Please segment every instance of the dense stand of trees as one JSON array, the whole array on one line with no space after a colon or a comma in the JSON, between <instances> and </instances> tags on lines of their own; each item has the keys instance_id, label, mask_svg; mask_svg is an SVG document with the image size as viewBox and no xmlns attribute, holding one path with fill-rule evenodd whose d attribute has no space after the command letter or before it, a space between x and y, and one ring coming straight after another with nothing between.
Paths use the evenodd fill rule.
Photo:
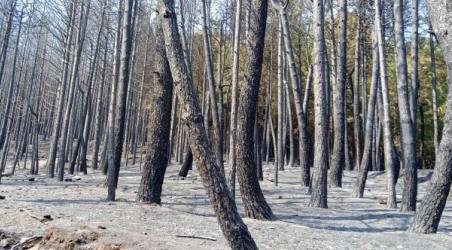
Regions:
<instances>
[{"instance_id":1,"label":"dense stand of trees","mask_svg":"<svg viewBox=\"0 0 452 250\"><path fill-rule=\"evenodd\" d=\"M327 0L302 1L274 0L233 1L189 0L96 0L40 1L5 0L0 3L0 178L13 175L17 169L28 169L31 175L41 173L39 161L44 159L47 177L65 181L66 174L87 173L100 169L106 176L107 200L114 201L120 180L120 168L139 165L142 177L137 196L139 202L160 204L166 167L172 162L181 165L179 175L183 177L195 169L200 175L225 237L233 249L257 249L256 245L237 211L235 196L240 193L247 217L262 220L277 220L258 183L264 179L264 162L274 174L274 183L278 185L278 172L299 167L301 184L311 195L309 207L328 208L328 188L341 188L343 172L352 170L358 173L352 196L364 198L368 171L386 171L387 208L397 208L396 182L403 184L401 212L417 211L410 230L414 232L435 233L450 191L452 177L451 151L452 141L452 93L447 91L452 84L452 22L451 5L448 0L373 1ZM434 169L430 188L417 209L416 204L419 169Z\"/></svg>"}]
</instances>

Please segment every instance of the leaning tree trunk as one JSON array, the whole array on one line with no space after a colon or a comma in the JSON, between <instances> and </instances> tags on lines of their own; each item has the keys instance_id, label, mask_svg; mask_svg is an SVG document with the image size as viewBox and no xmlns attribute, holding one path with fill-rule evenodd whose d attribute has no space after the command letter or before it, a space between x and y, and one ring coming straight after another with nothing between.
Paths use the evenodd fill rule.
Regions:
<instances>
[{"instance_id":1,"label":"leaning tree trunk","mask_svg":"<svg viewBox=\"0 0 452 250\"><path fill-rule=\"evenodd\" d=\"M207 79L209 86L210 109L211 109L213 129L215 150L221 167L223 164L223 147L222 149L223 141L219 115L217 102L216 97L216 84L213 71L212 52L210 43L209 38L209 34L207 22L207 11L206 0L202 0L202 23L204 51L205 55L207 75L208 79Z\"/></svg>"},{"instance_id":2,"label":"leaning tree trunk","mask_svg":"<svg viewBox=\"0 0 452 250\"><path fill-rule=\"evenodd\" d=\"M58 141L60 137L61 131L61 125L63 117L63 113L66 96L67 83L69 75L69 60L71 53L71 47L72 35L74 27L75 15L75 4L72 0L69 5L70 11L70 15L66 35L67 38L65 42L65 47L62 60L63 66L58 104L58 108L54 125L50 147L46 165L48 170L48 176L52 179L55 175L55 163L58 147Z\"/></svg>"},{"instance_id":3,"label":"leaning tree trunk","mask_svg":"<svg viewBox=\"0 0 452 250\"><path fill-rule=\"evenodd\" d=\"M396 61L397 91L399 111L400 128L401 134L401 145L402 159L404 170L404 186L402 196L401 211L416 211L417 182L417 160L415 132L415 125L416 121L412 117L410 109L408 93L408 77L406 58L406 49L404 35L403 1L403 0L394 0L394 26Z\"/></svg>"},{"instance_id":4,"label":"leaning tree trunk","mask_svg":"<svg viewBox=\"0 0 452 250\"><path fill-rule=\"evenodd\" d=\"M99 156L99 152L102 135L102 131L101 131L103 123L103 116L104 118L103 109L103 95L106 78L106 74L108 45L108 38L107 40L108 35L106 33L105 38L105 44L103 57L102 64L102 79L98 90L97 101L95 110L96 116L94 128L95 128L94 135L94 146L92 158L92 168L96 171L98 168Z\"/></svg>"},{"instance_id":5,"label":"leaning tree trunk","mask_svg":"<svg viewBox=\"0 0 452 250\"><path fill-rule=\"evenodd\" d=\"M328 118L328 107L326 91L325 60L324 24L324 7L323 0L314 0L313 3L313 21L315 26L314 33L314 90L315 131L314 160L314 171L312 181L312 192L309 206L323 208L327 208L327 174L329 162L329 151L328 128L329 121Z\"/></svg>"},{"instance_id":6,"label":"leaning tree trunk","mask_svg":"<svg viewBox=\"0 0 452 250\"><path fill-rule=\"evenodd\" d=\"M387 203L388 208L397 208L396 202L395 177L395 171L398 164L394 149L393 136L391 128L389 93L387 79L386 56L384 45L384 36L382 28L383 26L381 17L382 13L380 0L375 0L375 4L376 8L375 13L375 18L378 42L379 60L381 92L382 105L383 115L382 119L384 134L384 145L385 167L387 175L387 188L388 192Z\"/></svg>"},{"instance_id":7,"label":"leaning tree trunk","mask_svg":"<svg viewBox=\"0 0 452 250\"><path fill-rule=\"evenodd\" d=\"M13 57L12 71L10 83L8 88L5 107L2 115L4 116L3 121L1 128L0 135L0 149L3 149L4 144L6 140L6 134L12 132L8 129L13 121L9 119L12 106L13 96L14 90L16 85L18 85L16 82L16 68L17 60L19 52L19 44L21 36L22 24L22 20L24 12L22 10L20 15L18 32L15 44L14 56ZM4 60L6 61L6 56Z\"/></svg>"},{"instance_id":8,"label":"leaning tree trunk","mask_svg":"<svg viewBox=\"0 0 452 250\"><path fill-rule=\"evenodd\" d=\"M141 202L161 204L161 199L162 187L165 173L169 160L169 137L171 117L170 117L172 102L172 87L173 83L169 66L165 50L165 45L161 23L161 19L159 18L155 33L156 40L153 60L155 67L153 71L155 75L150 98L150 106L152 107L150 115L150 122L148 126L149 135L148 140L149 141L146 153L146 158L143 169L141 182L136 199Z\"/></svg>"},{"instance_id":9,"label":"leaning tree trunk","mask_svg":"<svg viewBox=\"0 0 452 250\"><path fill-rule=\"evenodd\" d=\"M160 5L159 12L163 17L163 24L162 22L166 50L177 95L183 105L183 109L182 120L187 124L190 147L197 162L197 167L210 200L216 214L221 228L229 244L232 249L258 249L246 226L240 217L235 204L228 190L225 177L211 148L204 125L201 110L196 98L195 91L192 80L185 65L182 46L178 30L173 0L162 0Z\"/></svg>"},{"instance_id":10,"label":"leaning tree trunk","mask_svg":"<svg viewBox=\"0 0 452 250\"><path fill-rule=\"evenodd\" d=\"M357 198L363 198L364 190L368 172L371 166L373 134L375 125L375 115L378 85L379 70L378 59L379 61L378 54L377 41L375 32L376 30L374 26L372 42L372 55L373 59L372 64L372 79L369 100L367 110L367 116L365 126L364 150L363 151L361 164L359 168L359 172L357 181L353 191L353 196Z\"/></svg>"},{"instance_id":11,"label":"leaning tree trunk","mask_svg":"<svg viewBox=\"0 0 452 250\"><path fill-rule=\"evenodd\" d=\"M333 151L331 161L331 165L329 177L329 182L331 186L338 187L342 187L342 173L345 166L345 115L346 73L347 27L347 0L340 0L340 19L339 27L340 31L339 38L339 52L337 66L337 81L335 81L333 88L333 106L334 132Z\"/></svg>"},{"instance_id":12,"label":"leaning tree trunk","mask_svg":"<svg viewBox=\"0 0 452 250\"><path fill-rule=\"evenodd\" d=\"M430 21L429 22L429 29L430 33L429 35L430 57L431 61L430 66L431 79L432 89L432 107L433 121L434 139L433 137L435 152L435 156L437 155L439 147L439 139L438 122L437 99L437 84L436 63L435 46L433 28Z\"/></svg>"},{"instance_id":13,"label":"leaning tree trunk","mask_svg":"<svg viewBox=\"0 0 452 250\"><path fill-rule=\"evenodd\" d=\"M431 183L415 216L414 221L409 230L413 232L426 233L436 233L450 190L452 179L452 92L450 88L452 85L452 5L449 0L427 0L429 10L432 24L437 37L447 65L449 92L447 102L447 111L444 120L443 134L436 159L435 168Z\"/></svg>"},{"instance_id":14,"label":"leaning tree trunk","mask_svg":"<svg viewBox=\"0 0 452 250\"><path fill-rule=\"evenodd\" d=\"M58 171L58 180L63 182L64 174L64 169L67 156L66 153L66 146L68 145L72 145L72 138L70 138L69 143L67 142L70 135L68 132L70 124L72 108L74 101L76 89L75 88L77 84L77 79L79 76L79 70L82 52L85 39L86 29L89 15L90 7L90 2L89 0L85 10L83 2L80 7L80 17L79 26L77 31L76 46L76 52L74 55L74 60L73 64L72 73L69 84L70 89L69 90L65 113L62 126L61 137L61 141L59 158L57 162Z\"/></svg>"},{"instance_id":15,"label":"leaning tree trunk","mask_svg":"<svg viewBox=\"0 0 452 250\"><path fill-rule=\"evenodd\" d=\"M0 56L1 63L0 66L0 87L1 85L4 73L4 67L7 60L7 53L9 44L9 40L11 35L12 25L15 14L17 0L12 0L11 5L8 15L8 20L6 25L5 34L2 42L2 46Z\"/></svg>"},{"instance_id":16,"label":"leaning tree trunk","mask_svg":"<svg viewBox=\"0 0 452 250\"><path fill-rule=\"evenodd\" d=\"M254 15L250 16L250 27L247 37L247 51L245 67L245 73L246 79L240 92L238 109L237 132L237 173L240 190L245 209L245 213L249 217L262 220L272 220L274 217L272 212L263 195L257 176L257 172L256 163L254 157L254 127L258 103L259 88L262 66L268 5L268 1L254 0L251 8Z\"/></svg>"},{"instance_id":17,"label":"leaning tree trunk","mask_svg":"<svg viewBox=\"0 0 452 250\"><path fill-rule=\"evenodd\" d=\"M419 47L418 42L419 40L418 35L418 31L419 21L418 16L419 0L412 0L412 19L411 42L411 61L412 69L411 86L410 105L410 109L412 120L414 124L415 134L416 132L416 123L418 100L419 85L418 68L418 57Z\"/></svg>"},{"instance_id":18,"label":"leaning tree trunk","mask_svg":"<svg viewBox=\"0 0 452 250\"><path fill-rule=\"evenodd\" d=\"M303 186L309 186L310 182L310 166L308 136L305 102L302 102L300 86L300 78L296 69L295 64L293 48L290 36L290 30L289 23L286 11L287 4L283 4L280 0L272 0L273 6L278 9L282 28L284 36L283 40L285 49L285 58L289 72L290 81L292 85L296 116L299 132L299 161L302 174L301 179ZM305 101L307 101L308 91L305 91ZM308 90L309 85L307 85Z\"/></svg>"},{"instance_id":19,"label":"leaning tree trunk","mask_svg":"<svg viewBox=\"0 0 452 250\"><path fill-rule=\"evenodd\" d=\"M124 16L122 26L122 35L119 74L118 91L117 93L118 97L116 109L114 138L113 149L113 160L111 165L109 163L107 175L107 185L108 191L107 196L107 200L114 201L119 175L122 154L125 134L126 110L126 105L130 72L130 58L132 47L132 9L135 0L126 0L125 5Z\"/></svg>"}]
</instances>

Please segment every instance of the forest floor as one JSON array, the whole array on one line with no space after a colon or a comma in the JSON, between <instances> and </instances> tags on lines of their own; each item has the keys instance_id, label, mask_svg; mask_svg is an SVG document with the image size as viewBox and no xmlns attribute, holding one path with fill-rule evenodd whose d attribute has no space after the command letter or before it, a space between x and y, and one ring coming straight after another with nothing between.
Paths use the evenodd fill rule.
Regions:
<instances>
[{"instance_id":1,"label":"forest floor","mask_svg":"<svg viewBox=\"0 0 452 250\"><path fill-rule=\"evenodd\" d=\"M187 178L178 178L179 165L169 165L163 189L162 206L152 206L136 203L135 199L140 179L140 172L138 166L128 166L121 169L116 202L105 202L106 190L104 186L105 176L99 171L89 171L88 175L78 175L82 179L71 182L60 182L46 177L44 168L34 181L29 181L30 176L23 170L13 177L4 177L0 186L0 195L6 198L0 200L0 241L2 231L15 233L21 237L30 237L44 234L45 230L56 228L69 231L88 230L98 234L98 242L113 244L123 249L228 249L228 245L222 234L199 177L196 171L190 171ZM307 208L309 197L307 189L299 185L300 171L295 168L288 168L280 173L278 187L272 180L273 173L272 166L265 166L265 180L260 183L266 198L278 220L270 222L263 222L245 218L246 223L260 249L452 249L452 201L447 204L437 235L424 235L405 232L411 222L413 214L400 212L394 209L389 209L381 202L385 200L385 175L381 172L370 172L365 192L365 198L361 199L350 198L356 176L356 172L345 172L343 188L328 189L328 209ZM432 171L420 171L419 199L422 199ZM50 215L54 220L41 222L30 215L40 218L44 215ZM243 206L238 192L236 199L240 213L244 215ZM401 183L397 188L401 194Z\"/></svg>"}]
</instances>

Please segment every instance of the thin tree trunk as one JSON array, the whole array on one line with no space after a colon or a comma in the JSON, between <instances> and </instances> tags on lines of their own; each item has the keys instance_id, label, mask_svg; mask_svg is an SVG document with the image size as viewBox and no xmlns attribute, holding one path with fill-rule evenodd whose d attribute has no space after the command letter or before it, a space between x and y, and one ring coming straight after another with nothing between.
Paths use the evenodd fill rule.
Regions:
<instances>
[{"instance_id":1,"label":"thin tree trunk","mask_svg":"<svg viewBox=\"0 0 452 250\"><path fill-rule=\"evenodd\" d=\"M387 175L387 192L388 190L387 204L388 208L397 208L396 202L395 177L395 171L398 164L394 149L393 136L391 128L389 92L387 81L387 75L386 60L384 46L384 37L382 29L382 20L381 18L382 12L380 0L375 0L374 4L376 7L375 14L375 18L377 33L379 57L380 79L382 105L378 105L383 109L383 116L381 119L383 124L384 138L384 145L385 167Z\"/></svg>"},{"instance_id":2,"label":"thin tree trunk","mask_svg":"<svg viewBox=\"0 0 452 250\"><path fill-rule=\"evenodd\" d=\"M109 164L107 175L107 186L108 190L107 195L107 200L111 201L115 201L116 190L118 182L125 134L126 110L126 105L130 73L130 61L132 49L132 13L133 3L137 4L137 2L133 0L126 0L124 8L124 16L122 26L122 35L119 74L118 89L117 96L118 94L118 101L116 109L113 150L113 160L111 165Z\"/></svg>"},{"instance_id":3,"label":"thin tree trunk","mask_svg":"<svg viewBox=\"0 0 452 250\"><path fill-rule=\"evenodd\" d=\"M432 105L433 121L434 137L433 137L435 152L435 156L437 155L439 147L439 139L438 122L437 99L437 84L436 63L435 46L433 28L430 21L429 22L429 29L430 33L429 35L430 57L430 61L431 59L430 66L431 79L432 89Z\"/></svg>"},{"instance_id":4,"label":"thin tree trunk","mask_svg":"<svg viewBox=\"0 0 452 250\"><path fill-rule=\"evenodd\" d=\"M68 133L69 129L72 107L74 103L74 99L76 90L75 88L77 84L77 79L79 76L79 70L81 58L81 54L83 49L88 18L90 10L90 2L89 0L85 10L84 5L82 2L80 9L80 20L77 35L76 53L74 55L74 60L73 64L72 73L69 84L70 89L69 90L67 104L63 121L61 135L61 141L59 158L57 163L58 171L58 180L63 182L64 174L64 168L67 155L66 150L67 143L70 133ZM69 145L72 145L72 140L73 139L69 140Z\"/></svg>"},{"instance_id":5,"label":"thin tree trunk","mask_svg":"<svg viewBox=\"0 0 452 250\"><path fill-rule=\"evenodd\" d=\"M14 17L16 9L16 6L17 0L13 0L11 3L10 9L8 15L8 19L5 31L5 35L2 42L2 46L0 56L1 63L0 66L0 87L2 82L2 81L4 73L4 68L7 58L7 53L9 45L9 41L11 33L12 28L12 24Z\"/></svg>"},{"instance_id":6,"label":"thin tree trunk","mask_svg":"<svg viewBox=\"0 0 452 250\"><path fill-rule=\"evenodd\" d=\"M19 19L19 25L18 32L15 44L15 49L13 59L12 69L12 73L10 83L8 89L8 93L6 99L6 105L3 115L4 117L0 133L0 149L3 149L4 144L6 140L7 135L6 134L10 132L8 129L12 121L9 120L12 105L14 89L17 84L16 81L16 68L17 60L19 52L19 44L21 36L22 25L22 21L24 10L22 9ZM6 56L5 59L6 61Z\"/></svg>"},{"instance_id":7,"label":"thin tree trunk","mask_svg":"<svg viewBox=\"0 0 452 250\"><path fill-rule=\"evenodd\" d=\"M418 65L418 61L419 43L418 45L419 37L418 32L419 20L418 16L419 0L412 0L412 19L411 42L411 62L412 66L411 83L410 107L412 120L414 124L414 133L416 133L416 122L417 112L418 98L419 86Z\"/></svg>"},{"instance_id":8,"label":"thin tree trunk","mask_svg":"<svg viewBox=\"0 0 452 250\"><path fill-rule=\"evenodd\" d=\"M284 33L283 33L281 21L279 23L278 55L278 101L277 112L278 110L277 119L277 153L275 169L275 185L278 186L278 171L284 169L284 147L285 149L284 140L284 135L283 130L284 124L284 116L285 104L284 97L285 99L284 82L284 67L285 69L283 49L284 51L283 42L283 37Z\"/></svg>"},{"instance_id":9,"label":"thin tree trunk","mask_svg":"<svg viewBox=\"0 0 452 250\"><path fill-rule=\"evenodd\" d=\"M356 30L355 43L354 65L353 88L353 120L354 128L353 126L354 136L354 144L355 150L354 165L354 169L357 170L361 161L361 123L362 125L360 114L360 103L359 92L360 68L360 58L361 42L360 44L362 30L361 9L361 3L358 3L357 10L358 14L358 18L357 22L358 22Z\"/></svg>"},{"instance_id":10,"label":"thin tree trunk","mask_svg":"<svg viewBox=\"0 0 452 250\"><path fill-rule=\"evenodd\" d=\"M365 129L364 147L362 159L361 164L359 168L358 178L355 186L353 192L353 196L356 198L363 198L365 185L367 178L367 174L371 167L372 149L372 141L375 123L375 115L377 95L378 87L379 67L378 62L379 60L376 35L375 29L374 27L372 42L372 55L373 59L372 68L372 80L368 105L367 110L367 119Z\"/></svg>"},{"instance_id":11,"label":"thin tree trunk","mask_svg":"<svg viewBox=\"0 0 452 250\"><path fill-rule=\"evenodd\" d=\"M98 169L99 155L99 150L102 137L102 121L104 116L103 111L104 102L103 101L104 88L106 79L107 56L108 48L107 50L108 44L107 34L105 37L105 43L103 59L102 70L102 79L98 91L96 109L95 132L94 138L95 138L93 153L92 160L93 169L96 170Z\"/></svg>"},{"instance_id":12,"label":"thin tree trunk","mask_svg":"<svg viewBox=\"0 0 452 250\"><path fill-rule=\"evenodd\" d=\"M292 85L295 108L299 132L299 160L302 173L302 185L308 186L310 182L309 166L310 168L308 137L306 113L304 103L301 98L300 82L300 78L296 69L295 64L293 48L290 36L290 32L288 18L286 13L287 3L285 4L278 0L272 0L272 4L278 9L280 15L280 19L284 36L283 40L285 49L285 57L289 71L290 79ZM307 90L305 93L305 100L307 103Z\"/></svg>"},{"instance_id":13,"label":"thin tree trunk","mask_svg":"<svg viewBox=\"0 0 452 250\"><path fill-rule=\"evenodd\" d=\"M231 103L230 126L229 156L229 168L228 185L233 199L235 199L235 191L236 169L236 141L237 120L238 92L239 70L240 38L241 24L242 0L236 0L235 21L233 41L233 59L232 74Z\"/></svg>"},{"instance_id":14,"label":"thin tree trunk","mask_svg":"<svg viewBox=\"0 0 452 250\"><path fill-rule=\"evenodd\" d=\"M213 71L212 55L211 46L209 40L209 35L207 21L207 11L206 0L202 0L202 8L203 30L204 50L206 62L208 81L209 87L210 105L212 117L214 137L214 143L218 161L219 159L220 166L223 166L223 151L222 147L223 143L221 130L220 119L218 111L218 107L216 97L216 84Z\"/></svg>"}]
</instances>

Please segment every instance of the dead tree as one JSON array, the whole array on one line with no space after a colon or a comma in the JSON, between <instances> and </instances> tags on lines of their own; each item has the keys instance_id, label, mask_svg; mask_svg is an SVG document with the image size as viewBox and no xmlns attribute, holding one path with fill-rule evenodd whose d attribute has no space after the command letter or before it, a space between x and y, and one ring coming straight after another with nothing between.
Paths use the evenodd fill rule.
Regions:
<instances>
[{"instance_id":1,"label":"dead tree","mask_svg":"<svg viewBox=\"0 0 452 250\"><path fill-rule=\"evenodd\" d=\"M167 115L171 113L172 91L172 87L173 83L169 66L165 50L165 43L163 37L163 33L161 25L161 20L158 20L157 26L155 32L155 40L154 67L153 71L154 75L154 83L152 87L153 90L150 97L150 104L151 108L150 118L148 143L148 147L146 151L146 159L143 167L141 182L137 196L137 200L141 202L160 204L163 181L167 165L169 161L169 155L168 151L169 147L169 136L171 117Z\"/></svg>"},{"instance_id":2,"label":"dead tree","mask_svg":"<svg viewBox=\"0 0 452 250\"><path fill-rule=\"evenodd\" d=\"M130 59L132 48L132 13L133 5L138 3L133 0L125 0L124 15L122 26L122 34L121 49L119 71L119 76L118 89L117 93L118 97L116 108L113 150L113 160L111 165L109 163L107 175L107 185L108 191L107 196L107 200L114 201L118 182L125 134L126 110L126 105L130 73Z\"/></svg>"},{"instance_id":3,"label":"dead tree","mask_svg":"<svg viewBox=\"0 0 452 250\"><path fill-rule=\"evenodd\" d=\"M247 217L263 220L272 220L274 216L263 195L257 176L257 168L254 156L254 129L258 102L259 88L262 67L268 4L268 0L254 0L251 7L253 15L250 16L250 28L247 35L246 44L245 81L240 92L238 109L237 132L237 172L240 190Z\"/></svg>"},{"instance_id":4,"label":"dead tree","mask_svg":"<svg viewBox=\"0 0 452 250\"><path fill-rule=\"evenodd\" d=\"M258 249L246 226L238 214L236 206L228 190L225 177L219 164L215 156L212 151L206 132L200 107L195 95L195 91L191 77L184 62L183 51L177 23L173 0L160 0L159 12L163 19L162 24L165 41L165 46L174 84L175 91L179 99L183 105L183 120L188 128L188 137L191 149L196 160L198 169L210 200L218 219L221 228L229 244L232 249Z\"/></svg>"}]
</instances>

